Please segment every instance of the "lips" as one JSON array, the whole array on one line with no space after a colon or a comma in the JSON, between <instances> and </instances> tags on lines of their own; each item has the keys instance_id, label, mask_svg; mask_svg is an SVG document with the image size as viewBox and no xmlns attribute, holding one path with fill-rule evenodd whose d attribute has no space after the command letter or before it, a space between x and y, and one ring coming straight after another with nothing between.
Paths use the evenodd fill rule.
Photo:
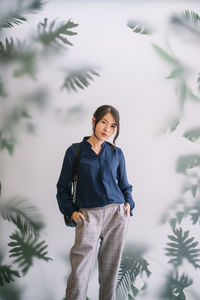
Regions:
<instances>
[{"instance_id":1,"label":"lips","mask_svg":"<svg viewBox=\"0 0 200 300\"><path fill-rule=\"evenodd\" d=\"M107 134L106 133L102 133L103 136L106 137L107 137Z\"/></svg>"}]
</instances>

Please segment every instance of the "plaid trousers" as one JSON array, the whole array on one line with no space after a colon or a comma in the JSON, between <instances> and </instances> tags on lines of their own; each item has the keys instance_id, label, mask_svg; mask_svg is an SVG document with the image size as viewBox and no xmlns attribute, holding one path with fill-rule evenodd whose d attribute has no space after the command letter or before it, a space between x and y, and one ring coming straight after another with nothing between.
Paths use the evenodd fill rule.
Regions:
<instances>
[{"instance_id":1,"label":"plaid trousers","mask_svg":"<svg viewBox=\"0 0 200 300\"><path fill-rule=\"evenodd\" d=\"M87 295L87 289L90 275L99 240L100 242L98 253L99 285L99 300L114 300L117 280L118 271L119 267L126 235L127 227L130 218L125 213L125 208L124 204L110 204L103 207L93 208L83 208L79 211L86 217L84 222L80 217L77 223L75 237L75 242L70 252L71 269L71 273L68 279L66 293L66 300L85 300Z\"/></svg>"}]
</instances>

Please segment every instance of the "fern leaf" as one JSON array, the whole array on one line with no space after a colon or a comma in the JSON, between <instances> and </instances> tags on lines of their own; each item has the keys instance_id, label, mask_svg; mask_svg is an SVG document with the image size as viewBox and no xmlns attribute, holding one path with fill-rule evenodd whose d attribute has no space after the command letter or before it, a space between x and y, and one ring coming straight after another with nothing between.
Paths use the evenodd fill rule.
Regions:
<instances>
[{"instance_id":1,"label":"fern leaf","mask_svg":"<svg viewBox=\"0 0 200 300\"><path fill-rule=\"evenodd\" d=\"M187 171L187 169L190 169L196 167L200 165L200 155L196 154L192 154L194 155L184 155L178 158L178 159L176 163L176 171L179 173L184 173L184 175Z\"/></svg>"},{"instance_id":2,"label":"fern leaf","mask_svg":"<svg viewBox=\"0 0 200 300\"><path fill-rule=\"evenodd\" d=\"M165 285L162 289L162 291L160 294L160 299L169 299L173 300L178 299L182 300L186 299L184 292L184 288L185 289L190 286L193 282L192 278L191 280L186 274L183 273L179 278L178 272L174 272L176 273L174 275L172 272L167 276L167 280Z\"/></svg>"},{"instance_id":3,"label":"fern leaf","mask_svg":"<svg viewBox=\"0 0 200 300\"><path fill-rule=\"evenodd\" d=\"M87 68L83 69L74 71L70 71L68 75L66 77L62 86L61 85L61 89L66 88L70 93L73 89L73 91L77 92L77 88L83 89L89 86L90 83L89 80L94 80L91 74L96 76L100 76L95 70Z\"/></svg>"},{"instance_id":4,"label":"fern leaf","mask_svg":"<svg viewBox=\"0 0 200 300\"><path fill-rule=\"evenodd\" d=\"M0 29L3 28L10 28L15 26L13 25L19 25L26 21L27 21L27 19L24 15L28 13L34 13L42 8L44 4L43 1L39 0L35 0L33 1L27 1L26 5L21 5L21 3L18 5L17 5L15 10L14 11L11 7L9 10L9 14L5 15L2 15L0 22Z\"/></svg>"},{"instance_id":5,"label":"fern leaf","mask_svg":"<svg viewBox=\"0 0 200 300\"><path fill-rule=\"evenodd\" d=\"M32 205L30 205L28 201L25 199L17 197L13 197L6 203L0 208L0 212L3 218L8 221L11 222L16 225L19 230L25 235L29 235L29 236L33 235L36 236L38 235L40 230L44 227L44 224L40 215L36 207Z\"/></svg>"},{"instance_id":6,"label":"fern leaf","mask_svg":"<svg viewBox=\"0 0 200 300\"><path fill-rule=\"evenodd\" d=\"M193 11L185 10L182 15L183 16L172 16L171 21L171 23L177 25L181 28L186 29L199 37L200 33L200 17L197 13Z\"/></svg>"},{"instance_id":7,"label":"fern leaf","mask_svg":"<svg viewBox=\"0 0 200 300\"><path fill-rule=\"evenodd\" d=\"M28 237L18 232L14 232L10 237L13 241L8 244L11 248L9 251L10 253L10 257L14 257L13 263L17 263L22 270L23 274L25 275L33 263L33 258L35 257L46 261L53 260L47 256L47 250L46 252L47 246L47 245L44 241L38 242L37 238Z\"/></svg>"},{"instance_id":8,"label":"fern leaf","mask_svg":"<svg viewBox=\"0 0 200 300\"><path fill-rule=\"evenodd\" d=\"M143 258L138 256L132 257L123 256L121 260L120 268L118 274L117 284L116 291L117 299L125 299L128 293L131 288L131 286L135 281L138 275L140 275L144 272L146 272L147 276L150 276L151 273L148 268L148 262L144 259Z\"/></svg>"},{"instance_id":9,"label":"fern leaf","mask_svg":"<svg viewBox=\"0 0 200 300\"><path fill-rule=\"evenodd\" d=\"M74 23L70 20L66 23L58 25L54 30L55 23L54 19L50 24L48 29L48 20L49 19L45 18L43 23L39 23L38 28L38 35L37 40L42 43L43 47L52 47L57 49L59 48L63 48L63 44L67 44L71 46L74 45L68 40L67 36L70 36L78 34L77 33L70 30L70 29L75 27L79 25Z\"/></svg>"},{"instance_id":10,"label":"fern leaf","mask_svg":"<svg viewBox=\"0 0 200 300\"><path fill-rule=\"evenodd\" d=\"M190 238L189 237L189 231L183 232L182 228L181 228L173 230L174 234L175 235L169 235L168 237L172 242L167 243L168 247L165 248L166 252L167 251L166 255L173 257L167 262L171 263L176 266L180 266L181 265L184 258L188 260L188 262L192 264L194 268L200 268L200 266L198 263L200 255L200 249L195 248L198 244L198 242L194 242L194 237Z\"/></svg>"},{"instance_id":11,"label":"fern leaf","mask_svg":"<svg viewBox=\"0 0 200 300\"><path fill-rule=\"evenodd\" d=\"M200 143L200 128L198 127L191 129L186 131L186 132L182 135L190 141L196 143Z\"/></svg>"},{"instance_id":12,"label":"fern leaf","mask_svg":"<svg viewBox=\"0 0 200 300\"><path fill-rule=\"evenodd\" d=\"M200 26L200 19L199 15L195 12L193 11L185 10L184 14L183 15L186 20L194 24L199 24Z\"/></svg>"},{"instance_id":13,"label":"fern leaf","mask_svg":"<svg viewBox=\"0 0 200 300\"><path fill-rule=\"evenodd\" d=\"M7 265L0 265L0 284L1 286L5 284L6 283L11 283L9 282L14 281L14 276L16 277L20 277L19 272L15 270L12 270L11 266Z\"/></svg>"},{"instance_id":14,"label":"fern leaf","mask_svg":"<svg viewBox=\"0 0 200 300\"><path fill-rule=\"evenodd\" d=\"M14 76L21 76L26 74L30 75L33 79L35 79L36 67L35 65L36 55L35 49L34 51L30 45L28 45L24 40L24 42L17 40L14 42L13 38L11 36L10 40L7 37L4 45L1 41L0 44L0 61L2 61L2 63L7 63L15 61L19 64L18 68L13 72Z\"/></svg>"},{"instance_id":15,"label":"fern leaf","mask_svg":"<svg viewBox=\"0 0 200 300\"><path fill-rule=\"evenodd\" d=\"M152 33L152 31L151 30L146 28L147 27L142 24L137 24L136 22L132 21L128 21L127 26L135 33L143 34L144 35L148 35Z\"/></svg>"},{"instance_id":16,"label":"fern leaf","mask_svg":"<svg viewBox=\"0 0 200 300\"><path fill-rule=\"evenodd\" d=\"M18 25L23 23L23 22L28 20L24 17L19 15L11 15L7 17L6 20L5 19L3 23L1 22L0 28L10 28L15 26L13 25Z\"/></svg>"}]
</instances>

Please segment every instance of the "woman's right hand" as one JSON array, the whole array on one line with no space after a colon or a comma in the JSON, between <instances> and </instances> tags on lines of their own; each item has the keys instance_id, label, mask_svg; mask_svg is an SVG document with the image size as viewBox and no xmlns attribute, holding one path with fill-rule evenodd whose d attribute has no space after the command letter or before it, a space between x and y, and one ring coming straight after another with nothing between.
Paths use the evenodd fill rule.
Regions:
<instances>
[{"instance_id":1,"label":"woman's right hand","mask_svg":"<svg viewBox=\"0 0 200 300\"><path fill-rule=\"evenodd\" d=\"M72 218L75 223L77 223L79 217L84 221L85 221L85 217L84 216L81 212L75 211L74 212L72 215Z\"/></svg>"}]
</instances>

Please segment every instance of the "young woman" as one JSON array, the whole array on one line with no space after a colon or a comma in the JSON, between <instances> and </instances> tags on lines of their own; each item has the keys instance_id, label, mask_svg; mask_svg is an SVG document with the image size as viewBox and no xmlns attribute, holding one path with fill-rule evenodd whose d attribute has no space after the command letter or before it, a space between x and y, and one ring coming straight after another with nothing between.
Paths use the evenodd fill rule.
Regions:
<instances>
[{"instance_id":1,"label":"young woman","mask_svg":"<svg viewBox=\"0 0 200 300\"><path fill-rule=\"evenodd\" d=\"M71 200L72 172L74 161L74 145L70 146L66 151L60 176L57 185L57 198L60 210L65 215L72 218L76 224L75 241L70 253L71 269L71 273L68 279L66 293L66 300L86 300L87 289L94 256L98 248L99 288L99 300L114 300L118 272L129 218L135 205L131 195L132 187L128 182L126 172L124 155L121 149L115 146L115 142L119 134L120 125L119 114L117 110L111 105L103 105L98 108L93 115L92 121L93 127L93 134L89 137L84 137L80 145L80 155L77 190L76 197L76 205ZM106 142L115 132L113 144Z\"/></svg>"}]
</instances>

